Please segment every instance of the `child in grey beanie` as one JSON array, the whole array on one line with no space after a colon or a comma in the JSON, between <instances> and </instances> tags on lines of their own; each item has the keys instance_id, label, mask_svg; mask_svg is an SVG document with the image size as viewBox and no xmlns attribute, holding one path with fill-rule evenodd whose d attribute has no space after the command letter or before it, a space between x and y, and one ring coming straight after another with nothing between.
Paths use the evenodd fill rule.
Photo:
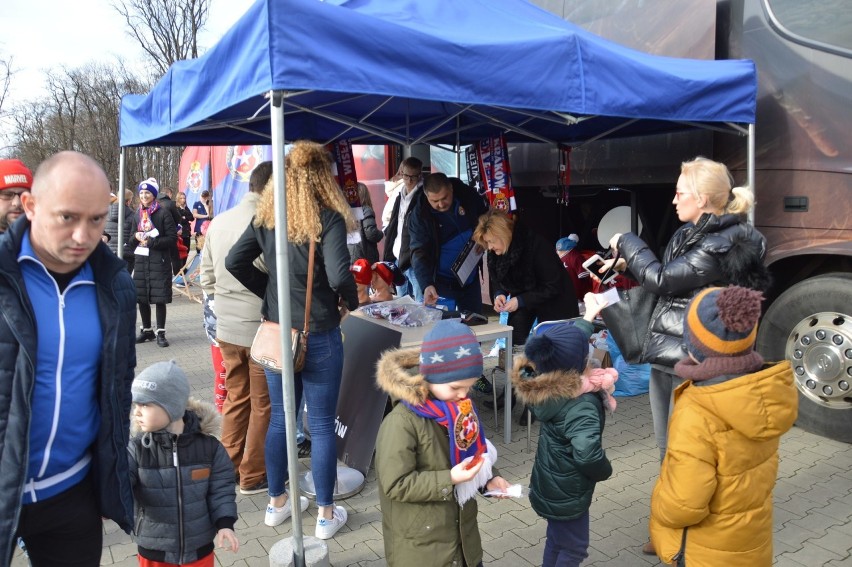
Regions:
<instances>
[{"instance_id":1,"label":"child in grey beanie","mask_svg":"<svg viewBox=\"0 0 852 567\"><path fill-rule=\"evenodd\" d=\"M173 361L154 363L139 374L131 386L133 406L130 432L135 434L128 444L130 478L133 491L137 519L135 534L139 557L165 565L181 565L203 560L213 563L214 537L218 546L238 551L239 543L233 529L237 516L235 497L235 477L232 463L220 441L216 438L217 426L221 418L211 404L190 398L187 376Z\"/></svg>"}]
</instances>

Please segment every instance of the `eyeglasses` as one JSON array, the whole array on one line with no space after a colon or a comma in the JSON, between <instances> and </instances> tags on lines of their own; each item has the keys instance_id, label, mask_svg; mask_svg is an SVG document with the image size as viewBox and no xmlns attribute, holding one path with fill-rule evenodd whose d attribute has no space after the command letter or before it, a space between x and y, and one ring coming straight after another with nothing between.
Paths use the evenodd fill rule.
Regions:
<instances>
[{"instance_id":1,"label":"eyeglasses","mask_svg":"<svg viewBox=\"0 0 852 567\"><path fill-rule=\"evenodd\" d=\"M20 198L20 197L25 191L18 192L7 190L3 190L5 191L0 191L0 200L7 201L12 201L16 197Z\"/></svg>"},{"instance_id":2,"label":"eyeglasses","mask_svg":"<svg viewBox=\"0 0 852 567\"><path fill-rule=\"evenodd\" d=\"M402 176L405 179L412 180L412 181L417 179L420 177L420 173L411 175L403 173Z\"/></svg>"}]
</instances>

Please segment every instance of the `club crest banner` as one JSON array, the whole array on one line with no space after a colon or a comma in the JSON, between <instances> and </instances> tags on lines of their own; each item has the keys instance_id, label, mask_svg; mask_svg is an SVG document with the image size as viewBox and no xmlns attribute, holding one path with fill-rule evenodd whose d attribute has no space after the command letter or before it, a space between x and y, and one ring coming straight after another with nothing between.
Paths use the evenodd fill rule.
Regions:
<instances>
[{"instance_id":1,"label":"club crest banner","mask_svg":"<svg viewBox=\"0 0 852 567\"><path fill-rule=\"evenodd\" d=\"M485 139L476 144L478 161L478 172L481 177L482 188L484 193L488 198L491 207L508 212L516 210L514 191L512 186L507 144L503 136Z\"/></svg>"}]
</instances>

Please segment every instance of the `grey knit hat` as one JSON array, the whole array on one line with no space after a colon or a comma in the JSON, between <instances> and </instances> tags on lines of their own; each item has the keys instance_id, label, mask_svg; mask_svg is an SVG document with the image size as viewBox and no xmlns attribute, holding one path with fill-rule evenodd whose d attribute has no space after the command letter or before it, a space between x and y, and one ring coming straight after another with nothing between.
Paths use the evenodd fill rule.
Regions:
<instances>
[{"instance_id":1,"label":"grey knit hat","mask_svg":"<svg viewBox=\"0 0 852 567\"><path fill-rule=\"evenodd\" d=\"M146 368L134 379L131 389L133 403L140 404L156 404L164 409L172 422L182 419L186 409L190 390L187 377L183 370L178 367L175 359L165 362L158 362Z\"/></svg>"}]
</instances>

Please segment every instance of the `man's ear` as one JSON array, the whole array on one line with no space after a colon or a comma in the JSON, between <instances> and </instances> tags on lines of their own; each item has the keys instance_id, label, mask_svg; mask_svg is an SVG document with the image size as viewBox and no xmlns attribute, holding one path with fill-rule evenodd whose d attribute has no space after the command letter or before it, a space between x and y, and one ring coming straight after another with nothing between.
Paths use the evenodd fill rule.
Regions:
<instances>
[{"instance_id":1,"label":"man's ear","mask_svg":"<svg viewBox=\"0 0 852 567\"><path fill-rule=\"evenodd\" d=\"M35 206L35 197L28 191L21 194L20 198L22 207L26 216L29 221L33 221Z\"/></svg>"}]
</instances>

